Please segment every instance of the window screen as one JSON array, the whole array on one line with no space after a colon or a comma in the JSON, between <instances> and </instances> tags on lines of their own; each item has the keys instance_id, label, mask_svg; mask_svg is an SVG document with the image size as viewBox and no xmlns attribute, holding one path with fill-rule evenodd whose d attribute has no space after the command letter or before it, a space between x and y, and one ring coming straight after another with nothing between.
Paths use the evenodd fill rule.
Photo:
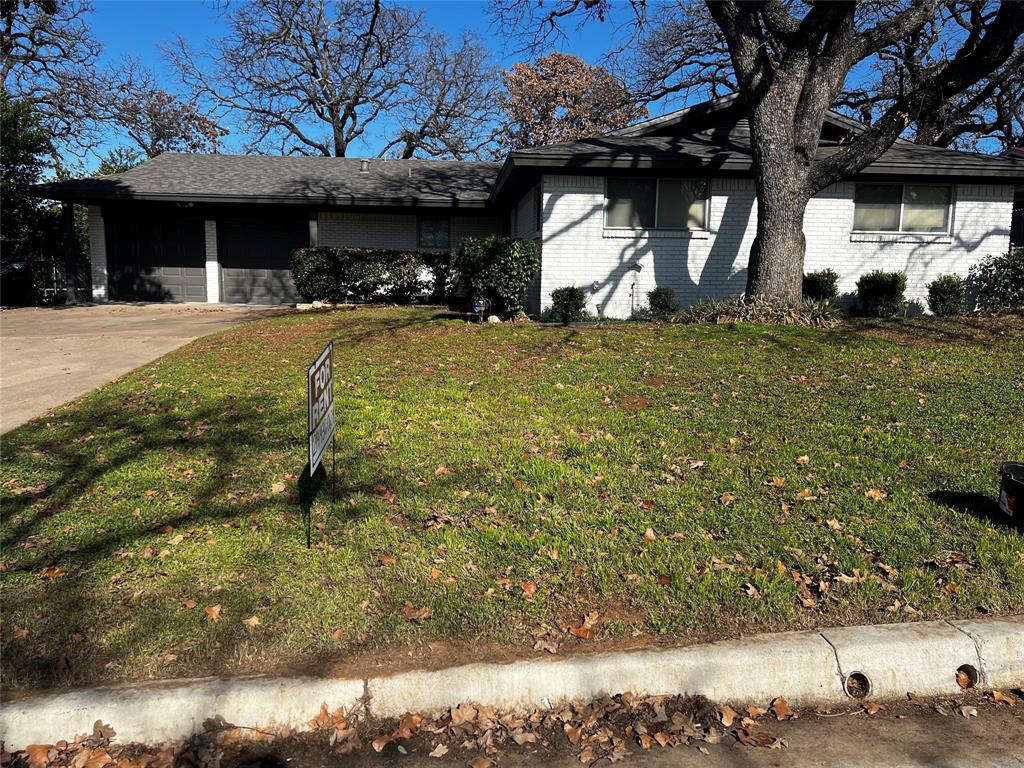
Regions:
<instances>
[{"instance_id":1,"label":"window screen","mask_svg":"<svg viewBox=\"0 0 1024 768\"><path fill-rule=\"evenodd\" d=\"M938 233L949 232L952 191L951 186L906 184L856 184L855 198L854 231L883 232L892 231Z\"/></svg>"},{"instance_id":2,"label":"window screen","mask_svg":"<svg viewBox=\"0 0 1024 768\"><path fill-rule=\"evenodd\" d=\"M608 178L607 183L606 216L606 226L616 228L655 228L655 216L657 192L656 180L651 179Z\"/></svg>"},{"instance_id":3,"label":"window screen","mask_svg":"<svg viewBox=\"0 0 1024 768\"><path fill-rule=\"evenodd\" d=\"M448 217L420 217L418 224L418 244L419 248L438 249L446 249L450 247L450 221Z\"/></svg>"},{"instance_id":4,"label":"window screen","mask_svg":"<svg viewBox=\"0 0 1024 768\"><path fill-rule=\"evenodd\" d=\"M855 194L854 229L860 231L898 231L900 223L900 209L902 197L902 186L897 184L857 184Z\"/></svg>"},{"instance_id":5,"label":"window screen","mask_svg":"<svg viewBox=\"0 0 1024 768\"><path fill-rule=\"evenodd\" d=\"M662 179L659 182L657 220L657 227L662 228L697 229L705 229L706 209L706 184L700 180Z\"/></svg>"},{"instance_id":6,"label":"window screen","mask_svg":"<svg viewBox=\"0 0 1024 768\"><path fill-rule=\"evenodd\" d=\"M702 229L706 227L706 182L702 180L682 179L647 179L609 178L607 182L606 205L606 226L613 228L627 228Z\"/></svg>"},{"instance_id":7,"label":"window screen","mask_svg":"<svg viewBox=\"0 0 1024 768\"><path fill-rule=\"evenodd\" d=\"M910 232L948 232L951 188L942 186L930 186L908 184L904 186L903 230Z\"/></svg>"}]
</instances>

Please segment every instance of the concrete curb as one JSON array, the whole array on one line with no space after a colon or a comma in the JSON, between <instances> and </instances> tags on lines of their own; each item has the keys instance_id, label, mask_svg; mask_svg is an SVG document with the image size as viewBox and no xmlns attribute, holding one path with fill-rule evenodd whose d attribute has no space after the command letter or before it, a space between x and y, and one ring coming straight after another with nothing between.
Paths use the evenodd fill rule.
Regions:
<instances>
[{"instance_id":1,"label":"concrete curb","mask_svg":"<svg viewBox=\"0 0 1024 768\"><path fill-rule=\"evenodd\" d=\"M204 679L125 685L33 697L3 704L0 714L0 731L9 751L34 743L50 743L89 731L97 718L114 727L121 742L163 743L183 740L203 730L203 721L218 714L235 725L304 728L326 701L330 709L361 706L374 717L393 717L412 711L431 715L468 700L507 709L548 708L566 701L628 691L644 695L702 694L716 701L765 704L778 695L797 705L848 701L843 684L855 672L867 677L872 699L960 693L955 672L967 664L982 688L1024 686L1024 617L838 628L817 632L780 633L690 647L524 661L507 664L472 664L434 672L418 671L383 677L347 679L267 678Z\"/></svg>"}]
</instances>

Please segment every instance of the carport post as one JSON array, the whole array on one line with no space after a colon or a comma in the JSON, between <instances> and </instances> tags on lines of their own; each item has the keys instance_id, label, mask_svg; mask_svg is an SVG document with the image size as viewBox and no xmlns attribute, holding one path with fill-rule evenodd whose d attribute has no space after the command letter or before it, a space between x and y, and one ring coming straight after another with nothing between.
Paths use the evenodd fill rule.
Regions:
<instances>
[{"instance_id":1,"label":"carport post","mask_svg":"<svg viewBox=\"0 0 1024 768\"><path fill-rule=\"evenodd\" d=\"M65 270L65 285L66 291L65 304L72 305L79 303L77 292L78 286L78 249L75 229L74 208L73 203L65 201L60 204L62 209L63 251Z\"/></svg>"},{"instance_id":2,"label":"carport post","mask_svg":"<svg viewBox=\"0 0 1024 768\"><path fill-rule=\"evenodd\" d=\"M218 303L221 299L220 267L217 244L217 220L205 220L204 224L205 240L205 259L206 291L208 303Z\"/></svg>"}]
</instances>

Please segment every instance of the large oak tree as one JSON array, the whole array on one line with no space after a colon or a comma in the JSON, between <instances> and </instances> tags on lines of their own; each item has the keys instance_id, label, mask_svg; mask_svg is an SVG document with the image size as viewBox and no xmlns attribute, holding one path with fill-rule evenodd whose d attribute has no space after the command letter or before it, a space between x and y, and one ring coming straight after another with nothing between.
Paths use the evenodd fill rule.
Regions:
<instances>
[{"instance_id":1,"label":"large oak tree","mask_svg":"<svg viewBox=\"0 0 1024 768\"><path fill-rule=\"evenodd\" d=\"M747 292L795 301L800 298L805 245L802 226L806 204L813 195L832 184L852 176L877 159L912 125L926 126L937 115L954 112L956 102L1012 64L1024 30L1024 16L1019 3L1003 0L918 0L803 2L780 0L707 0L705 8L728 52L731 77L721 72L719 79L734 86L742 98L751 129L751 147L758 204L757 231L749 262ZM887 65L895 70L899 86L872 103L879 110L872 123L836 151L819 153L819 138L826 114L847 90L851 71L888 56ZM526 0L496 0L499 17L532 24L534 39L575 15L604 20L609 12L609 0L560 0L540 7ZM898 52L905 41L926 40L928 24L944 26L944 16L955 13L965 33L942 36L941 44L924 51L918 41L919 58L904 60ZM685 25L677 26L679 68L665 73L666 80L684 69L689 61ZM629 1L641 26L647 18L645 0ZM672 38L663 38L662 44L671 49Z\"/></svg>"},{"instance_id":2,"label":"large oak tree","mask_svg":"<svg viewBox=\"0 0 1024 768\"><path fill-rule=\"evenodd\" d=\"M218 116L240 118L242 130L251 137L247 150L344 157L359 139L383 144L385 153L408 157L418 154L466 157L475 155L490 131L485 119L491 102L489 83L494 81L485 50L473 39L465 36L455 44L426 25L422 11L377 0L263 0L234 5L226 17L230 32L201 53L181 39L167 51L194 97L219 109Z\"/></svg>"}]
</instances>

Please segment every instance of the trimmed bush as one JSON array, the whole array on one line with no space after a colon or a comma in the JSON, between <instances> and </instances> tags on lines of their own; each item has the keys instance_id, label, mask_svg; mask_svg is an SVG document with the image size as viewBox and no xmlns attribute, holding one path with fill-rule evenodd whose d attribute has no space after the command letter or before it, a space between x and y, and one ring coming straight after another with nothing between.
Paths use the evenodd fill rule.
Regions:
<instances>
[{"instance_id":1,"label":"trimmed bush","mask_svg":"<svg viewBox=\"0 0 1024 768\"><path fill-rule=\"evenodd\" d=\"M976 300L978 309L991 312L1003 312L1024 311L1024 248L1015 248L1004 254L988 257L971 268L968 280L969 287Z\"/></svg>"},{"instance_id":2,"label":"trimmed bush","mask_svg":"<svg viewBox=\"0 0 1024 768\"><path fill-rule=\"evenodd\" d=\"M582 321L586 315L586 295L583 289L573 286L568 286L553 290L551 294L552 302L549 313L552 320L567 325L572 322Z\"/></svg>"},{"instance_id":3,"label":"trimmed bush","mask_svg":"<svg viewBox=\"0 0 1024 768\"><path fill-rule=\"evenodd\" d=\"M888 317L896 314L904 309L906 284L906 277L903 273L875 270L861 276L857 282L857 293L859 313L867 317Z\"/></svg>"},{"instance_id":4,"label":"trimmed bush","mask_svg":"<svg viewBox=\"0 0 1024 768\"><path fill-rule=\"evenodd\" d=\"M772 298L749 296L722 300L704 300L682 311L675 319L683 323L713 323L718 324L744 322L765 324L825 327L833 327L839 324L842 314L831 302L805 300L795 305Z\"/></svg>"},{"instance_id":5,"label":"trimmed bush","mask_svg":"<svg viewBox=\"0 0 1024 768\"><path fill-rule=\"evenodd\" d=\"M661 321L669 320L680 311L680 304L673 290L666 286L659 286L647 293L649 311L653 319Z\"/></svg>"},{"instance_id":6,"label":"trimmed bush","mask_svg":"<svg viewBox=\"0 0 1024 768\"><path fill-rule=\"evenodd\" d=\"M834 301L838 294L838 274L832 268L804 274L802 284L802 294L804 299L814 301Z\"/></svg>"},{"instance_id":7,"label":"trimmed bush","mask_svg":"<svg viewBox=\"0 0 1024 768\"><path fill-rule=\"evenodd\" d=\"M939 276L928 285L928 305L930 310L934 315L942 317L955 315L961 312L965 303L966 291L964 280L960 276L953 274Z\"/></svg>"},{"instance_id":8,"label":"trimmed bush","mask_svg":"<svg viewBox=\"0 0 1024 768\"><path fill-rule=\"evenodd\" d=\"M523 308L527 288L536 275L540 267L539 250L535 241L488 235L483 237L464 239L454 254L452 260L453 282L469 293L470 299L481 298L488 300L490 312L505 317L512 317Z\"/></svg>"},{"instance_id":9,"label":"trimmed bush","mask_svg":"<svg viewBox=\"0 0 1024 768\"><path fill-rule=\"evenodd\" d=\"M297 291L305 301L324 301L336 303L353 300L366 302L384 300L402 304L409 304L415 295L427 288L427 283L423 278L426 267L425 255L412 251L397 251L378 249L312 247L296 250L292 257L292 275Z\"/></svg>"}]
</instances>

